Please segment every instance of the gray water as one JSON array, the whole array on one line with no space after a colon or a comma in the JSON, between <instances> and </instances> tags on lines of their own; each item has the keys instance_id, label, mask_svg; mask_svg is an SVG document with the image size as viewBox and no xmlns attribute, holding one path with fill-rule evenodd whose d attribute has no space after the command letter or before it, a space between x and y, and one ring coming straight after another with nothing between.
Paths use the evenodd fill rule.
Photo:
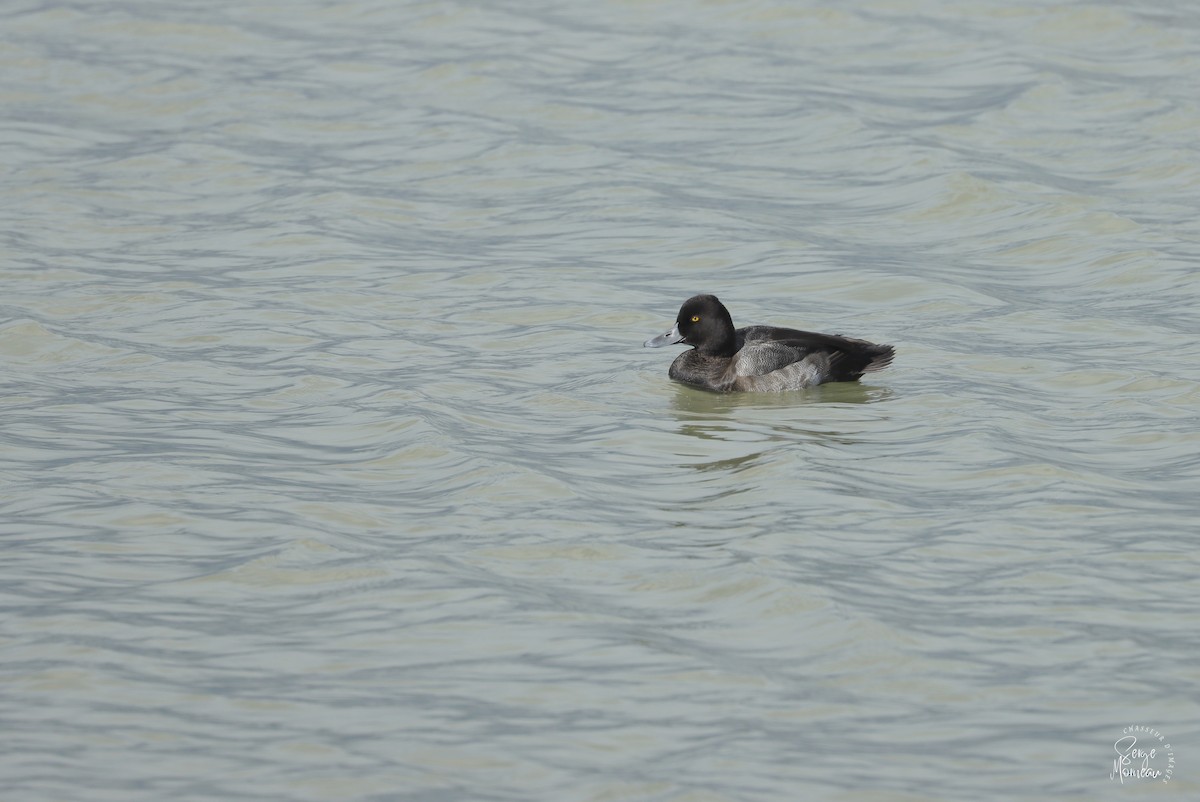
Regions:
<instances>
[{"instance_id":1,"label":"gray water","mask_svg":"<svg viewBox=\"0 0 1200 802\"><path fill-rule=\"evenodd\" d=\"M1200 10L1191 2L564 2L8 3L0 14L0 382L3 388L0 596L0 781L4 800L672 800L1093 800L1200 799L1200 500ZM866 381L782 394L714 396L669 382L670 352L642 348L695 292L720 294L739 325L767 322L894 343L896 364ZM1110 780L1117 740L1133 725L1158 730L1158 779Z\"/></svg>"}]
</instances>

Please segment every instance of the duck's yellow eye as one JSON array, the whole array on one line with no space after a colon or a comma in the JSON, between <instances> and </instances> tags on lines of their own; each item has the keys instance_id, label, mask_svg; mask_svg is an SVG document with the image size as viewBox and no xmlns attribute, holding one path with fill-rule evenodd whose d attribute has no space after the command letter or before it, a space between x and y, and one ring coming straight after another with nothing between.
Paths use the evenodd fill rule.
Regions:
<instances>
[{"instance_id":1,"label":"duck's yellow eye","mask_svg":"<svg viewBox=\"0 0 1200 802\"><path fill-rule=\"evenodd\" d=\"M695 323L700 321L700 317L698 315L694 315L691 319L692 322Z\"/></svg>"}]
</instances>

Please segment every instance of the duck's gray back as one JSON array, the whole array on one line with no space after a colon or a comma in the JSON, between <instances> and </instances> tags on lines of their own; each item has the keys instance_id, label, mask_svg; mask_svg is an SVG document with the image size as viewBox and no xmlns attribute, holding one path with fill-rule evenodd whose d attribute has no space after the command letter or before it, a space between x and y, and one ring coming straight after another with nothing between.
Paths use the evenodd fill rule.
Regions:
<instances>
[{"instance_id":1,"label":"duck's gray back","mask_svg":"<svg viewBox=\"0 0 1200 802\"><path fill-rule=\"evenodd\" d=\"M772 392L802 389L818 385L827 379L830 373L831 359L829 353L815 353L804 356L802 351L777 342L747 344L737 355L732 366L734 375L733 383L736 389L747 391Z\"/></svg>"},{"instance_id":2,"label":"duck's gray back","mask_svg":"<svg viewBox=\"0 0 1200 802\"><path fill-rule=\"evenodd\" d=\"M776 340L753 341L748 339L746 343L733 357L735 376L761 376L803 360L808 350L788 342Z\"/></svg>"}]
</instances>

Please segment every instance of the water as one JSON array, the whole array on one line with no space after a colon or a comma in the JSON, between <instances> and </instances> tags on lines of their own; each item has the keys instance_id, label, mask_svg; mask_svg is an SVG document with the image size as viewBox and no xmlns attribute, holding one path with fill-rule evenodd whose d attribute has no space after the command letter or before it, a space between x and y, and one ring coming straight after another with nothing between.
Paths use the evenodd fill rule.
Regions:
<instances>
[{"instance_id":1,"label":"water","mask_svg":"<svg viewBox=\"0 0 1200 802\"><path fill-rule=\"evenodd\" d=\"M1197 499L1200 454L1200 162L1197 144L1200 19L1190 3L874 2L847 4L664 1L659 3L9 4L2 13L0 357L3 361L0 772L7 800L884 800L1196 798L1200 749ZM866 382L782 395L712 396L668 382L669 353L642 349L690 293L719 293L737 320L835 331L896 345L896 365ZM1116 742L1131 725L1161 731L1156 768L1176 759L1169 782L1109 780Z\"/></svg>"}]
</instances>

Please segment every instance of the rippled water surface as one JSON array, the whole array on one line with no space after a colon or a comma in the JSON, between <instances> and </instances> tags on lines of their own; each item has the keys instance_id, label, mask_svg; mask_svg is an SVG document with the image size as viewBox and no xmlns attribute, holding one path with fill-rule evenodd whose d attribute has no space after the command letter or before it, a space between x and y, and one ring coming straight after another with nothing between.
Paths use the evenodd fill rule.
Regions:
<instances>
[{"instance_id":1,"label":"rippled water surface","mask_svg":"<svg viewBox=\"0 0 1200 802\"><path fill-rule=\"evenodd\" d=\"M1200 344L1200 12L1192 2L524 2L480 3L8 3L0 13L0 382L3 386L0 596L0 782L5 800L672 800L1100 800L1200 798ZM896 364L865 382L783 394L713 396L668 381L669 352L641 348L694 292L718 293L737 320L840 332L896 345ZM1110 780L1117 741L1131 725L1159 730L1156 780Z\"/></svg>"}]
</instances>

